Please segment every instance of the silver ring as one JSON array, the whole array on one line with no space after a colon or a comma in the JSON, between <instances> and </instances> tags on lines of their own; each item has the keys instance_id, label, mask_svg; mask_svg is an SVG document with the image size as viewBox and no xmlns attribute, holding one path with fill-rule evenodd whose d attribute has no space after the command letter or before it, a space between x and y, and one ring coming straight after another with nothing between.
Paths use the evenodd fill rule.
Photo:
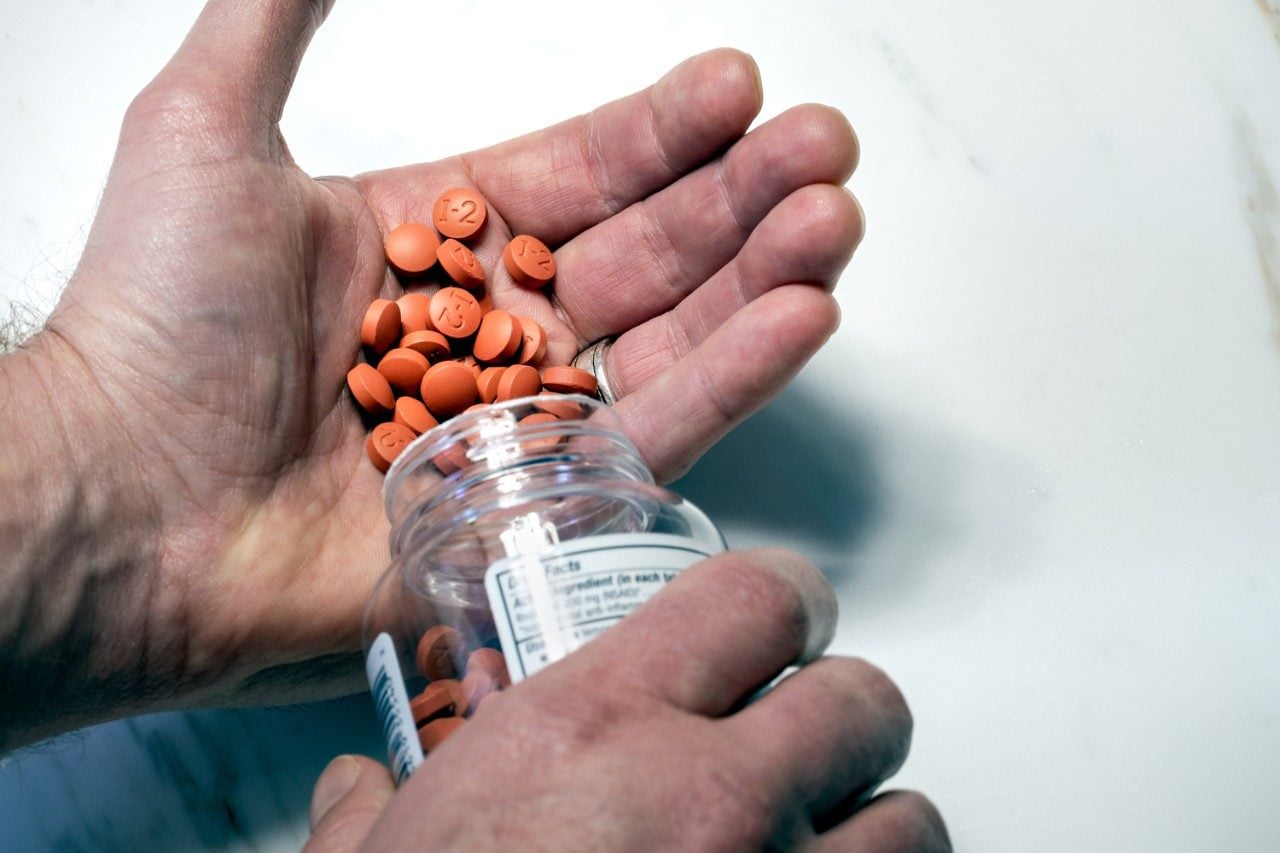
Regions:
<instances>
[{"instance_id":1,"label":"silver ring","mask_svg":"<svg viewBox=\"0 0 1280 853\"><path fill-rule=\"evenodd\" d=\"M614 338L606 337L591 343L576 356L573 362L573 366L591 373L596 378L600 399L607 405L611 406L616 402L617 398L612 389L606 374L604 362L606 351L613 344Z\"/></svg>"}]
</instances>

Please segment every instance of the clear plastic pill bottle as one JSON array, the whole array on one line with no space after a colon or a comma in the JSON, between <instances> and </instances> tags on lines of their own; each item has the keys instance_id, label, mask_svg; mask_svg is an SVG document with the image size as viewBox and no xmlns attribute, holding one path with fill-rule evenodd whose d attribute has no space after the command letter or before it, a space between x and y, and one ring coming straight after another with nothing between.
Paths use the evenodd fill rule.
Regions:
<instances>
[{"instance_id":1,"label":"clear plastic pill bottle","mask_svg":"<svg viewBox=\"0 0 1280 853\"><path fill-rule=\"evenodd\" d=\"M625 436L616 413L593 398L559 395L516 399L471 410L420 436L399 456L387 474L382 494L391 524L391 563L371 597L362 626L367 675L397 781L403 781L423 760L425 752L463 724L487 696L545 668L615 624L690 564L725 549L721 534L700 510L673 492L656 485L636 446Z\"/></svg>"}]
</instances>

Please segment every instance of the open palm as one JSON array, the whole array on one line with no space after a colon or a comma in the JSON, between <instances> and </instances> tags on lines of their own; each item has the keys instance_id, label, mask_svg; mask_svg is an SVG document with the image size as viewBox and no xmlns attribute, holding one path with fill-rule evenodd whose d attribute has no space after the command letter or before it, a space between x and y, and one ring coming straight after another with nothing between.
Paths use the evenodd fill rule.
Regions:
<instances>
[{"instance_id":1,"label":"open palm","mask_svg":"<svg viewBox=\"0 0 1280 853\"><path fill-rule=\"evenodd\" d=\"M826 107L800 106L746 133L761 104L753 61L736 51L717 51L686 61L649 89L537 133L452 159L341 178L312 179L293 164L277 125L294 71L323 12L300 0L246 3L212 0L177 55L129 109L108 186L81 263L48 325L57 347L83 367L84 406L119 437L111 445L141 471L162 538L133 606L147 608L149 667L174 678L154 705L288 700L330 693L356 685L359 619L368 593L387 560L380 476L363 457L364 426L344 390L344 374L357 357L359 320L370 299L402 292L381 255L384 235L403 221L428 221L435 196L450 186L475 186L490 203L490 223L473 247L486 268L495 304L542 322L550 336L547 363L567 363L589 341L616 335L606 367L627 429L661 480L679 476L709 445L774 395L833 332L839 313L829 292L862 234L861 212L841 185L855 168L857 143L844 117ZM535 234L556 250L558 275L551 297L515 288L498 257L515 233Z\"/></svg>"}]
</instances>

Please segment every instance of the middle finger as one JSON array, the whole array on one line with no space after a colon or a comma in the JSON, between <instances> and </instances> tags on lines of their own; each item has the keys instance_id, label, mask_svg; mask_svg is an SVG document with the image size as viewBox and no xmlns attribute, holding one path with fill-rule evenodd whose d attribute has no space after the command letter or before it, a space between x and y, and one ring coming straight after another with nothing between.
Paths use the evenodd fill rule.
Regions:
<instances>
[{"instance_id":1,"label":"middle finger","mask_svg":"<svg viewBox=\"0 0 1280 853\"><path fill-rule=\"evenodd\" d=\"M591 228L558 249L556 297L567 319L585 342L626 330L671 308L735 256L753 230L775 205L799 188L810 184L843 183L851 175L857 159L857 143L848 121L836 110L818 105L806 105L789 110L747 134L723 156L650 197Z\"/></svg>"}]
</instances>

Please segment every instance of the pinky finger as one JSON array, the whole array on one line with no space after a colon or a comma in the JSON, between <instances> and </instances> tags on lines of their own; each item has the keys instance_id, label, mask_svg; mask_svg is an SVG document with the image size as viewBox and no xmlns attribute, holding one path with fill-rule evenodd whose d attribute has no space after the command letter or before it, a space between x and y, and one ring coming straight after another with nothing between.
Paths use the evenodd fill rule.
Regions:
<instances>
[{"instance_id":1,"label":"pinky finger","mask_svg":"<svg viewBox=\"0 0 1280 853\"><path fill-rule=\"evenodd\" d=\"M661 370L638 384L630 377L651 372L653 365L606 363L605 367L615 391L622 397L615 407L633 441L637 444L660 482L669 482L684 473L709 447L776 395L836 330L839 323L839 306L830 294L810 284L778 286L745 305L687 353L655 353L653 357L671 359Z\"/></svg>"},{"instance_id":2,"label":"pinky finger","mask_svg":"<svg viewBox=\"0 0 1280 853\"><path fill-rule=\"evenodd\" d=\"M952 846L943 820L939 812L927 798L915 791L892 791L877 796L847 819L817 836L813 848L819 851L865 851L877 853L931 853L951 850Z\"/></svg>"}]
</instances>

